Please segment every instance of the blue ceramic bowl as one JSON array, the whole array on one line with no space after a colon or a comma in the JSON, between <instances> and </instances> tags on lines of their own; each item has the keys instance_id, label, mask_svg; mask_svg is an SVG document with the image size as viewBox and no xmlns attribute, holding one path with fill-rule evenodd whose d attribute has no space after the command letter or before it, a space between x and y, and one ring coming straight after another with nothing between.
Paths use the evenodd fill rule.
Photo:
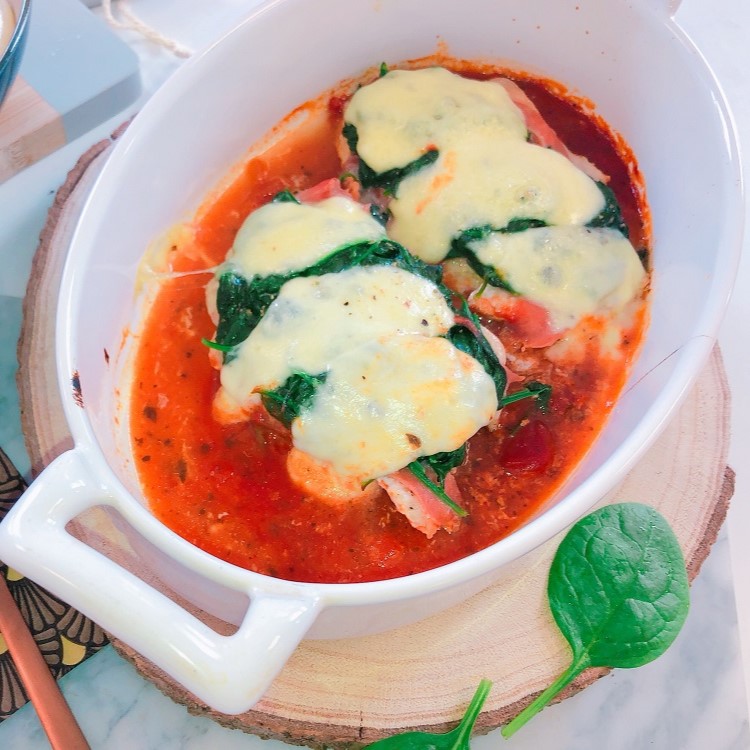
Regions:
<instances>
[{"instance_id":1,"label":"blue ceramic bowl","mask_svg":"<svg viewBox=\"0 0 750 750\"><path fill-rule=\"evenodd\" d=\"M9 88L14 80L19 67L28 33L31 0L8 0L16 16L16 23L13 33L7 46L0 57L0 106L3 101Z\"/></svg>"}]
</instances>

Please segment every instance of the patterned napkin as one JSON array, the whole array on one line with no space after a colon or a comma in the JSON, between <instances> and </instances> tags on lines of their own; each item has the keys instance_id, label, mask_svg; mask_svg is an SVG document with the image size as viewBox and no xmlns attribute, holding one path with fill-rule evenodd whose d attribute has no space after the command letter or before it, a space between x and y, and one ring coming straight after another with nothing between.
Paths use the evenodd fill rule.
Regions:
<instances>
[{"instance_id":1,"label":"patterned napkin","mask_svg":"<svg viewBox=\"0 0 750 750\"><path fill-rule=\"evenodd\" d=\"M53 675L56 679L64 675L107 643L107 638L100 627L68 605L16 571L0 563L0 575L5 576L8 587ZM0 632L0 722L26 703L28 699L4 639ZM26 484L4 452L0 449L0 522L4 518L14 503L24 492Z\"/></svg>"}]
</instances>

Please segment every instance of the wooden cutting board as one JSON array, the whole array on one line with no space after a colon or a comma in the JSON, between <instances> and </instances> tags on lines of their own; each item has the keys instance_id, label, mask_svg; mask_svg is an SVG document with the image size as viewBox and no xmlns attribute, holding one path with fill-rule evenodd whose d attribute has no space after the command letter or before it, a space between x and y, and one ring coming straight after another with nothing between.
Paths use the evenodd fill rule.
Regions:
<instances>
[{"instance_id":1,"label":"wooden cutting board","mask_svg":"<svg viewBox=\"0 0 750 750\"><path fill-rule=\"evenodd\" d=\"M115 647L144 675L174 700L225 725L264 736L314 747L355 747L412 727L446 731L460 716L481 677L495 682L476 729L484 733L508 721L567 666L570 654L546 607L546 575L560 536L511 564L496 584L458 606L416 624L380 635L336 641L304 641L257 707L239 716L224 716L208 708L126 644L115 640ZM685 404L636 468L601 503L640 501L656 507L668 519L683 547L691 581L696 577L724 520L733 490L733 473L726 464L729 435L729 393L720 353L716 350ZM61 269L80 208L112 144L103 141L84 155L57 194L35 258L25 304L22 339L19 346L19 384L24 432L34 471L38 471L70 444L54 376L54 307ZM139 562L112 530L93 519L80 521L76 533L125 565L138 569ZM564 693L569 696L603 675L607 670L588 670ZM141 570L156 586L160 583Z\"/></svg>"},{"instance_id":2,"label":"wooden cutting board","mask_svg":"<svg viewBox=\"0 0 750 750\"><path fill-rule=\"evenodd\" d=\"M30 14L28 35L18 75L0 109L0 182L4 181L123 110L137 99L141 89L138 58L132 50L78 0L34 0Z\"/></svg>"}]
</instances>

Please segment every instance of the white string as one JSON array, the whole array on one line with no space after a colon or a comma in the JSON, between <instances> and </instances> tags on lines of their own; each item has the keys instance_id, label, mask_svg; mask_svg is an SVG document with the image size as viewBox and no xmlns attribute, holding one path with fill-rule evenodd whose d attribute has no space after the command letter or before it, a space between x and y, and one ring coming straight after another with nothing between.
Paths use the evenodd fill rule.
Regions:
<instances>
[{"instance_id":1,"label":"white string","mask_svg":"<svg viewBox=\"0 0 750 750\"><path fill-rule=\"evenodd\" d=\"M102 0L102 8L104 16L108 23L117 28L133 30L148 40L170 51L178 57L186 58L191 56L192 50L182 45L178 42L162 34L157 30L140 20L127 6L124 0L118 0L118 11L121 18L116 18L112 10L112 0Z\"/></svg>"}]
</instances>

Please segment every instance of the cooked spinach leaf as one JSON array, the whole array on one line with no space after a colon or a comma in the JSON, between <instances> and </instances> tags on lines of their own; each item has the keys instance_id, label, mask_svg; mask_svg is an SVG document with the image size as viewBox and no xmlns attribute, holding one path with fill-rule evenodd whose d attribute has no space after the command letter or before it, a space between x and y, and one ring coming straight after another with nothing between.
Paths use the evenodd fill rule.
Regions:
<instances>
[{"instance_id":1,"label":"cooked spinach leaf","mask_svg":"<svg viewBox=\"0 0 750 750\"><path fill-rule=\"evenodd\" d=\"M217 308L219 319L215 340L218 345L233 347L242 342L257 324L267 308L276 296L252 287L251 282L241 275L233 271L227 271L220 276L217 292ZM231 361L232 355L231 351L225 354L225 362Z\"/></svg>"},{"instance_id":2,"label":"cooked spinach leaf","mask_svg":"<svg viewBox=\"0 0 750 750\"><path fill-rule=\"evenodd\" d=\"M397 167L380 173L375 172L363 159L359 157L359 180L363 187L368 188L373 187L382 188L387 194L395 196L398 187L403 179L434 163L439 155L438 149L430 149L416 159L401 167ZM343 128L343 134L351 151L359 156L357 150L358 136L356 126L350 123L346 123Z\"/></svg>"},{"instance_id":3,"label":"cooked spinach leaf","mask_svg":"<svg viewBox=\"0 0 750 750\"><path fill-rule=\"evenodd\" d=\"M370 206L370 215L384 227L388 224L387 223L391 216L391 212L387 209L381 208L373 202Z\"/></svg>"},{"instance_id":4,"label":"cooked spinach leaf","mask_svg":"<svg viewBox=\"0 0 750 750\"><path fill-rule=\"evenodd\" d=\"M650 255L648 250L645 246L641 248L637 249L637 254L645 270L650 271L649 267Z\"/></svg>"},{"instance_id":5,"label":"cooked spinach leaf","mask_svg":"<svg viewBox=\"0 0 750 750\"><path fill-rule=\"evenodd\" d=\"M334 273L360 266L391 265L427 279L436 285L440 285L442 280L442 269L437 266L431 266L412 255L398 243L388 239L371 242L362 242L341 248L307 268L284 275L281 285L295 276L308 277Z\"/></svg>"},{"instance_id":6,"label":"cooked spinach leaf","mask_svg":"<svg viewBox=\"0 0 750 750\"><path fill-rule=\"evenodd\" d=\"M504 394L507 383L506 371L482 333L479 319L469 308L464 298L458 311L464 320L459 317L457 322L449 329L445 336L456 348L474 358L485 370L492 379L495 386L499 409L504 405ZM428 456L421 457L408 466L415 476L442 501L462 516L467 514L452 501L444 490L445 479L449 472L462 464L466 456L466 443L453 451L441 452ZM426 473L427 468L435 473L436 481L432 481ZM536 391L530 392L520 398L537 395Z\"/></svg>"},{"instance_id":7,"label":"cooked spinach leaf","mask_svg":"<svg viewBox=\"0 0 750 750\"><path fill-rule=\"evenodd\" d=\"M471 246L473 242L481 241L493 233L501 233L506 234L522 232L528 229L546 226L544 221L531 218L513 218L505 227L497 228L487 225L476 226L460 232L452 241L448 257L464 257L472 269L488 284L515 293L513 288L496 268L481 262Z\"/></svg>"},{"instance_id":8,"label":"cooked spinach leaf","mask_svg":"<svg viewBox=\"0 0 750 750\"><path fill-rule=\"evenodd\" d=\"M492 686L491 680L482 679L461 721L454 729L447 733L439 734L415 731L407 732L380 740L366 746L365 750L469 750L471 734L477 718Z\"/></svg>"},{"instance_id":9,"label":"cooked spinach leaf","mask_svg":"<svg viewBox=\"0 0 750 750\"><path fill-rule=\"evenodd\" d=\"M263 277L257 276L249 280L231 269L220 276L217 294L217 307L219 318L215 342L220 346L234 347L244 341L257 325L286 282L297 277L308 277L334 273L358 266L392 265L427 279L439 286L448 300L450 293L441 285L442 269L438 266L429 265L409 253L400 244L385 239L374 242L362 242L341 248L309 267L283 274L273 274ZM225 362L231 361L232 355L230 350L225 356Z\"/></svg>"},{"instance_id":10,"label":"cooked spinach leaf","mask_svg":"<svg viewBox=\"0 0 750 750\"><path fill-rule=\"evenodd\" d=\"M507 377L505 369L482 332L481 323L478 317L470 308L466 299L461 297L458 311L459 316L456 322L444 336L457 348L477 360L494 381L498 403L501 404L507 383Z\"/></svg>"},{"instance_id":11,"label":"cooked spinach leaf","mask_svg":"<svg viewBox=\"0 0 750 750\"><path fill-rule=\"evenodd\" d=\"M474 329L462 323L455 323L444 336L455 347L472 357L479 362L494 382L498 403L502 401L507 382L506 372L489 344L478 328Z\"/></svg>"},{"instance_id":12,"label":"cooked spinach leaf","mask_svg":"<svg viewBox=\"0 0 750 750\"><path fill-rule=\"evenodd\" d=\"M382 77L381 78L387 74L389 69L388 68L386 63L382 61L380 66L379 73L379 77Z\"/></svg>"},{"instance_id":13,"label":"cooked spinach leaf","mask_svg":"<svg viewBox=\"0 0 750 750\"><path fill-rule=\"evenodd\" d=\"M548 600L554 619L572 649L572 662L568 669L502 730L503 736L509 737L540 711L563 689L588 667L639 667L657 658L673 643L686 618L689 607L689 585L683 557L678 541L664 517L651 507L636 502L604 506L576 523L563 540L554 557L548 580Z\"/></svg>"},{"instance_id":14,"label":"cooked spinach leaf","mask_svg":"<svg viewBox=\"0 0 750 750\"><path fill-rule=\"evenodd\" d=\"M504 405L504 394L507 383L506 372L482 332L478 318L468 307L464 299L459 312L467 319L465 323L460 319L448 331L445 336L456 348L474 358L485 370L492 379L495 386L499 409ZM445 478L450 471L462 464L466 456L466 443L454 451L442 452L419 458L408 467L417 478L441 500L461 516L467 515L444 491ZM436 481L432 481L425 470L430 469L435 473ZM537 395L530 392L522 397Z\"/></svg>"},{"instance_id":15,"label":"cooked spinach leaf","mask_svg":"<svg viewBox=\"0 0 750 750\"><path fill-rule=\"evenodd\" d=\"M411 463L407 467L421 483L425 485L436 497L447 505L458 515L462 517L468 515L466 511L453 501L445 491L444 486L445 479L450 471L463 463L466 456L466 443L454 451L437 453L429 456L424 456ZM434 472L436 480L432 480L427 472L428 468Z\"/></svg>"},{"instance_id":16,"label":"cooked spinach leaf","mask_svg":"<svg viewBox=\"0 0 750 750\"><path fill-rule=\"evenodd\" d=\"M515 233L537 228L548 226L543 220L532 218L514 218L505 227L497 228L490 225L483 225L470 228L459 233L452 241L448 257L464 257L470 266L486 283L515 293L515 291L499 270L494 267L481 262L470 244L484 239L493 233ZM597 186L604 196L605 206L586 226L593 228L611 228L620 231L625 237L629 236L628 228L623 218L621 210L613 191L605 183L597 182Z\"/></svg>"},{"instance_id":17,"label":"cooked spinach leaf","mask_svg":"<svg viewBox=\"0 0 750 750\"><path fill-rule=\"evenodd\" d=\"M220 344L214 341L202 337L201 341L204 345L208 347L224 353L229 353L233 351L234 346Z\"/></svg>"},{"instance_id":18,"label":"cooked spinach leaf","mask_svg":"<svg viewBox=\"0 0 750 750\"><path fill-rule=\"evenodd\" d=\"M552 391L552 386L536 381L529 381L524 389L499 399L501 408L515 402L528 398L535 398L538 407L543 413L547 411Z\"/></svg>"},{"instance_id":19,"label":"cooked spinach leaf","mask_svg":"<svg viewBox=\"0 0 750 750\"><path fill-rule=\"evenodd\" d=\"M291 191L287 189L280 192L276 194L273 198L271 202L276 203L290 202L293 203L300 204L300 201L296 197Z\"/></svg>"},{"instance_id":20,"label":"cooked spinach leaf","mask_svg":"<svg viewBox=\"0 0 750 750\"><path fill-rule=\"evenodd\" d=\"M416 478L442 502L454 511L458 516L463 517L468 513L452 499L446 492L442 485L434 481L428 476L422 463L418 460L410 463L407 467Z\"/></svg>"},{"instance_id":21,"label":"cooked spinach leaf","mask_svg":"<svg viewBox=\"0 0 750 750\"><path fill-rule=\"evenodd\" d=\"M495 386L499 409L517 401L528 398L536 398L538 406L543 413L547 410L552 390L552 386L536 381L529 381L524 389L510 395L504 395L507 384L507 375L505 369L498 359L494 351L482 333L479 320L469 309L464 299L461 313L471 320L469 324L458 322L447 332L446 337L455 347L468 354L481 364L485 370L492 378Z\"/></svg>"},{"instance_id":22,"label":"cooked spinach leaf","mask_svg":"<svg viewBox=\"0 0 750 750\"><path fill-rule=\"evenodd\" d=\"M301 411L311 403L318 388L326 379L327 373L312 375L302 372L297 372L287 378L285 382L277 388L269 391L262 391L261 396L263 404L269 413L287 427L291 425L292 421L300 415Z\"/></svg>"},{"instance_id":23,"label":"cooked spinach leaf","mask_svg":"<svg viewBox=\"0 0 750 750\"><path fill-rule=\"evenodd\" d=\"M522 232L532 228L538 228L547 226L546 222L542 220L533 218L515 218L510 220L508 224L499 231L506 234Z\"/></svg>"},{"instance_id":24,"label":"cooked spinach leaf","mask_svg":"<svg viewBox=\"0 0 750 750\"><path fill-rule=\"evenodd\" d=\"M416 460L425 468L431 468L437 478L437 482L444 487L445 478L452 469L461 465L465 459L466 455L466 443L456 450L447 452L441 452L428 456L421 457Z\"/></svg>"},{"instance_id":25,"label":"cooked spinach leaf","mask_svg":"<svg viewBox=\"0 0 750 750\"><path fill-rule=\"evenodd\" d=\"M594 228L611 228L620 231L625 237L629 237L629 230L623 218L621 210L614 193L609 186L601 182L596 182L597 186L604 196L605 201L605 205L601 212L585 225Z\"/></svg>"}]
</instances>

